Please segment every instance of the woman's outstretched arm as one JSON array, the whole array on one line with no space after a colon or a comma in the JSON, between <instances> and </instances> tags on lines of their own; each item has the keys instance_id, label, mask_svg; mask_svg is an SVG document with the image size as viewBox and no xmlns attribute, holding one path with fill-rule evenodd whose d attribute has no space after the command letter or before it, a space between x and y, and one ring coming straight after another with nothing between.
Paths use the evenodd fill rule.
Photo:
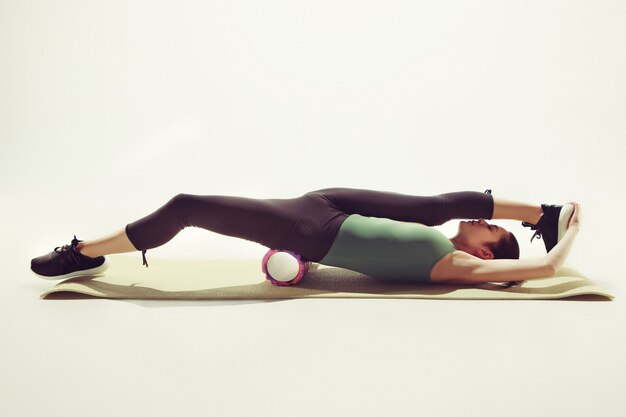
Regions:
<instances>
[{"instance_id":1,"label":"woman's outstretched arm","mask_svg":"<svg viewBox=\"0 0 626 417\"><path fill-rule=\"evenodd\" d=\"M563 237L551 251L545 256L556 272L562 267L570 252L575 238L579 230L580 220L580 205L574 202L570 202L574 205L574 211L572 215L566 231Z\"/></svg>"},{"instance_id":2,"label":"woman's outstretched arm","mask_svg":"<svg viewBox=\"0 0 626 417\"><path fill-rule=\"evenodd\" d=\"M547 254L541 257L537 257L521 259L505 259L485 260L460 252L458 258L453 260L453 267L450 271L451 279L437 279L438 282L454 284L475 284L487 282L507 282L549 277L554 275L563 265L569 254L579 230L580 208L577 203L572 202L575 207L566 232L554 248Z\"/></svg>"}]
</instances>

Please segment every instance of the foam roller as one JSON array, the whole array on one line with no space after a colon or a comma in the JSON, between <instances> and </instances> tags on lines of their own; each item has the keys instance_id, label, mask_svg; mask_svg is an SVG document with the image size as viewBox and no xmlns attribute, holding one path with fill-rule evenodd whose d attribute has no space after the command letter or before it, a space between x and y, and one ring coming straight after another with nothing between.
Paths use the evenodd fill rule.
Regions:
<instances>
[{"instance_id":1,"label":"foam roller","mask_svg":"<svg viewBox=\"0 0 626 417\"><path fill-rule=\"evenodd\" d=\"M275 249L270 249L264 256L262 262L262 270L272 285L285 286L294 285L298 283L309 270L310 262L303 261L301 255L291 251Z\"/></svg>"}]
</instances>

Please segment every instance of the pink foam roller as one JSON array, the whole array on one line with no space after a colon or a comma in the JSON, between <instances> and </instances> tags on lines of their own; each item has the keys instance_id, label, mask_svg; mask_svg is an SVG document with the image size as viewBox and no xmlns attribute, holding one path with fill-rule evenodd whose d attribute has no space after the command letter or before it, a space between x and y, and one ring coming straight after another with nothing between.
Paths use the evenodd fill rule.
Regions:
<instances>
[{"instance_id":1,"label":"pink foam roller","mask_svg":"<svg viewBox=\"0 0 626 417\"><path fill-rule=\"evenodd\" d=\"M285 286L295 285L302 279L309 269L311 263L303 261L301 255L289 250L270 249L264 256L262 260L262 271L266 276L272 285Z\"/></svg>"}]
</instances>

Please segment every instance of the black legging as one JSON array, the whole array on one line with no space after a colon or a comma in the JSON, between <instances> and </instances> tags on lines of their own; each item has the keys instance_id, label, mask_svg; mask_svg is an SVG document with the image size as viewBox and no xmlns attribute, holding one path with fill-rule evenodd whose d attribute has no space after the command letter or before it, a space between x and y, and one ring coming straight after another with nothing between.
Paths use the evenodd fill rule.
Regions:
<instances>
[{"instance_id":1,"label":"black legging","mask_svg":"<svg viewBox=\"0 0 626 417\"><path fill-rule=\"evenodd\" d=\"M350 188L339 188L335 187L308 192L297 198L277 199L259 199L235 196L178 194L157 210L146 216L126 225L126 233L134 247L142 252L144 265L148 266L145 257L146 250L160 246L169 241L185 227L194 226L218 233L255 242L272 249L290 250L299 254L307 261L317 262L323 258L330 248L343 221L351 214L420 223L430 226L440 225L452 219L492 219L494 204L489 189L483 193L472 191L454 192L430 196L418 196L399 193Z\"/></svg>"}]
</instances>

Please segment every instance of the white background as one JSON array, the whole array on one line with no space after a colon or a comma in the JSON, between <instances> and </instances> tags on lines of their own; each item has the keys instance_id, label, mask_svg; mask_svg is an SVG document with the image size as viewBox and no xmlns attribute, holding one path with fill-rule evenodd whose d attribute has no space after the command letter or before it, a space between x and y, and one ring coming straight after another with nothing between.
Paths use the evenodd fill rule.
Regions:
<instances>
[{"instance_id":1,"label":"white background","mask_svg":"<svg viewBox=\"0 0 626 417\"><path fill-rule=\"evenodd\" d=\"M436 416L623 415L626 402L623 247L625 199L623 189L626 122L626 4L622 1L275 1L67 1L0 0L0 174L3 268L0 284L0 414L4 416L129 416L214 415L218 416L423 415ZM581 230L567 263L616 296L614 301L289 300L249 302L117 300L40 300L38 295L56 283L36 278L29 270L30 259L69 242L75 233L82 241L102 237L155 210L177 193L236 195L263 198L295 197L313 189L342 186L428 195L461 190L493 190L493 195L537 204L579 201L582 211ZM189 227L165 245L147 252L150 258L260 258L268 249L258 244ZM543 243L517 221L496 220L517 235L523 257L544 255ZM439 227L452 237L458 220ZM142 269L140 252L129 253Z\"/></svg>"}]
</instances>

